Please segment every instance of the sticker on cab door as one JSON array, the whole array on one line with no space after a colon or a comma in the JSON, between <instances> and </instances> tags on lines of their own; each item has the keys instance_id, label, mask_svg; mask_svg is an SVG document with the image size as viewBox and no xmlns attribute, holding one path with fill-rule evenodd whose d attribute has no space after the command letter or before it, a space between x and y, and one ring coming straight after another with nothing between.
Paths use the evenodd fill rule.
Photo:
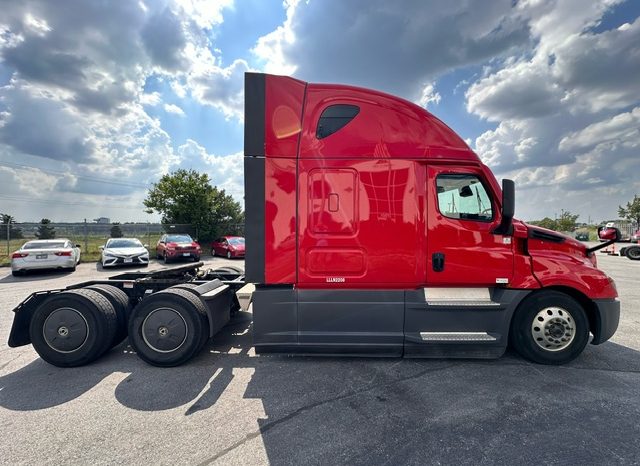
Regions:
<instances>
[{"instance_id":1,"label":"sticker on cab door","mask_svg":"<svg viewBox=\"0 0 640 466\"><path fill-rule=\"evenodd\" d=\"M345 282L345 278L343 277L326 277L326 282L329 283L343 283Z\"/></svg>"}]
</instances>

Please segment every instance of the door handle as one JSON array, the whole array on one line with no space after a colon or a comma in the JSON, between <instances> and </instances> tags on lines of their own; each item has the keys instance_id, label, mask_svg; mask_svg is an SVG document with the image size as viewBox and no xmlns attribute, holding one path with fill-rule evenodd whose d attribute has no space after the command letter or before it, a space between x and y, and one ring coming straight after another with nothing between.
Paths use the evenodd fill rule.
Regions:
<instances>
[{"instance_id":1,"label":"door handle","mask_svg":"<svg viewBox=\"0 0 640 466\"><path fill-rule=\"evenodd\" d=\"M444 270L445 262L445 257L444 253L434 253L432 256L432 266L434 271L437 272L441 272Z\"/></svg>"}]
</instances>

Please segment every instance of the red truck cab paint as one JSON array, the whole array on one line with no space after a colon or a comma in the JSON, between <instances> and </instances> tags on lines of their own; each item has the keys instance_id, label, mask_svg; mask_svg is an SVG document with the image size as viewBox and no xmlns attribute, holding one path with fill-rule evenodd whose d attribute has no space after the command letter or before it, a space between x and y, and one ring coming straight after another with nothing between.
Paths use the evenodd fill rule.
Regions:
<instances>
[{"instance_id":1,"label":"red truck cab paint","mask_svg":"<svg viewBox=\"0 0 640 466\"><path fill-rule=\"evenodd\" d=\"M492 173L458 135L426 110L406 100L375 91L349 86L307 83L287 77L247 73L245 80L245 163L247 280L259 284L254 297L254 338L257 352L271 351L430 356L496 357L502 354L509 338L523 355L540 362L560 363L579 355L592 332L596 344L608 339L618 326L619 304L613 281L597 268L591 251L571 238L512 219L513 183L507 181L505 194Z\"/></svg>"}]
</instances>

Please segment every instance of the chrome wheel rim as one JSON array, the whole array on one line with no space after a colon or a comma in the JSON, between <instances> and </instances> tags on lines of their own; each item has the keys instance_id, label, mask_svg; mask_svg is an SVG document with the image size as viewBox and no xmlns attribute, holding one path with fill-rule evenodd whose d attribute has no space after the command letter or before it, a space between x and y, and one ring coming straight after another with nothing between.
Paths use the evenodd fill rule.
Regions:
<instances>
[{"instance_id":1,"label":"chrome wheel rim","mask_svg":"<svg viewBox=\"0 0 640 466\"><path fill-rule=\"evenodd\" d=\"M573 342L576 333L575 328L575 322L572 315L565 309L557 307L548 307L539 311L534 318L531 327L531 331L533 339L538 346L545 351L556 352L566 349Z\"/></svg>"}]
</instances>

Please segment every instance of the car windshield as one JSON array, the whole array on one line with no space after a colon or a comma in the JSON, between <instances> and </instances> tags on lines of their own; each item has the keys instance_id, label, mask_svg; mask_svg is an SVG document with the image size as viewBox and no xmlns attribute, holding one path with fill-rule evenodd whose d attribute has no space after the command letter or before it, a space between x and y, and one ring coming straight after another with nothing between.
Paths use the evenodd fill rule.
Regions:
<instances>
[{"instance_id":1,"label":"car windshield","mask_svg":"<svg viewBox=\"0 0 640 466\"><path fill-rule=\"evenodd\" d=\"M166 239L166 242L170 242L189 243L193 242L192 238L188 235L168 235Z\"/></svg>"},{"instance_id":2,"label":"car windshield","mask_svg":"<svg viewBox=\"0 0 640 466\"><path fill-rule=\"evenodd\" d=\"M114 240L109 240L106 246L108 248L130 248L143 247L140 241L136 239L118 239Z\"/></svg>"},{"instance_id":3,"label":"car windshield","mask_svg":"<svg viewBox=\"0 0 640 466\"><path fill-rule=\"evenodd\" d=\"M22 249L53 249L62 248L65 246L65 242L52 242L36 241L32 241L34 242L29 242L24 245Z\"/></svg>"},{"instance_id":4,"label":"car windshield","mask_svg":"<svg viewBox=\"0 0 640 466\"><path fill-rule=\"evenodd\" d=\"M243 238L228 238L228 243L232 245L244 245L245 243L245 239Z\"/></svg>"}]
</instances>

